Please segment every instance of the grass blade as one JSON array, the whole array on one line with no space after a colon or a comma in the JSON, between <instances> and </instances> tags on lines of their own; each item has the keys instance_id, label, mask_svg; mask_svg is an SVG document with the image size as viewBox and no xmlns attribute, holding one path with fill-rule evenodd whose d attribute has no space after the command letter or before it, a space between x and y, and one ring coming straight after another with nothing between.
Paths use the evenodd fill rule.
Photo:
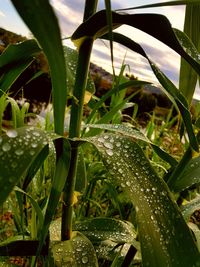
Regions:
<instances>
[{"instance_id":1,"label":"grass blade","mask_svg":"<svg viewBox=\"0 0 200 267\"><path fill-rule=\"evenodd\" d=\"M35 55L41 51L41 50L38 46L35 40L28 40L19 44L11 45L8 46L0 56L0 89L1 87L0 96L1 96L3 92L6 92L17 79L20 75L31 63L34 59L34 55Z\"/></svg>"},{"instance_id":2,"label":"grass blade","mask_svg":"<svg viewBox=\"0 0 200 267\"><path fill-rule=\"evenodd\" d=\"M184 32L190 39L193 43L190 46L192 47L188 50L194 52L191 54L196 54L197 58L200 52L200 38L199 34L200 30L200 1L199 4L191 5L187 5L186 8L185 17ZM181 59L179 86L181 91L188 101L190 103L191 103L197 81L197 75L196 73L188 63L183 59ZM187 45L188 49L189 45ZM195 44L196 48L194 46Z\"/></svg>"},{"instance_id":3,"label":"grass blade","mask_svg":"<svg viewBox=\"0 0 200 267\"><path fill-rule=\"evenodd\" d=\"M67 94L66 77L66 73L64 53L61 40L61 36L59 27L57 19L50 4L47 0L43 1L31 0L33 1L13 0L11 1L15 7L20 15L32 32L37 39L47 57L50 68L53 90L54 119L55 125L55 132L59 134L63 135L64 129L64 114L66 102Z\"/></svg>"},{"instance_id":4,"label":"grass blade","mask_svg":"<svg viewBox=\"0 0 200 267\"><path fill-rule=\"evenodd\" d=\"M170 99L179 110L182 116L189 138L191 145L192 146L194 150L198 151L198 144L197 140L193 131L191 116L191 115L188 108L189 107L186 99L185 98L176 87L164 74L156 65L156 64L151 61L141 46L129 38L117 33L113 35L114 41L116 41L124 45L130 49L138 53L143 56L148 60L151 67L155 75L163 87L164 92ZM196 58L191 57L198 65L200 68L200 64L196 61ZM107 38L107 36L103 36L103 38Z\"/></svg>"},{"instance_id":5,"label":"grass blade","mask_svg":"<svg viewBox=\"0 0 200 267\"><path fill-rule=\"evenodd\" d=\"M169 6L184 5L188 4L187 5L200 3L200 0L179 0L177 1L171 1L159 3L150 4L146 5L144 5L133 7L121 9L118 9L118 11L125 11L137 9L146 8L151 8L158 7Z\"/></svg>"}]
</instances>

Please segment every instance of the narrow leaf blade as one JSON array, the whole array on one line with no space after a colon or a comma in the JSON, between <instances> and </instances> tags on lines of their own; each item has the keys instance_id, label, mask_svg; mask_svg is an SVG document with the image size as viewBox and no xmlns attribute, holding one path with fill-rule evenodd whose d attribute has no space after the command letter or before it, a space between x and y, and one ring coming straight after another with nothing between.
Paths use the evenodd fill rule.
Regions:
<instances>
[{"instance_id":1,"label":"narrow leaf blade","mask_svg":"<svg viewBox=\"0 0 200 267\"><path fill-rule=\"evenodd\" d=\"M61 40L61 36L59 27L57 19L49 2L50 1L40 1L34 0L30 1L16 0L12 0L12 2L15 7L20 15L32 32L37 39L47 57L49 63L53 88L54 119L55 125L55 132L62 135L64 131L64 114L66 102L67 94L66 77L66 73L64 53Z\"/></svg>"}]
</instances>

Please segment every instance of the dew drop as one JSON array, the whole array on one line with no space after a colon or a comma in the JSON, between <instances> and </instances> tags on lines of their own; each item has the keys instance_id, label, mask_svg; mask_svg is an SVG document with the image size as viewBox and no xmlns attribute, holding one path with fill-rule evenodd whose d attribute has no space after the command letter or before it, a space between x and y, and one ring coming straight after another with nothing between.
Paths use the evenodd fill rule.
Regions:
<instances>
[{"instance_id":1,"label":"dew drop","mask_svg":"<svg viewBox=\"0 0 200 267\"><path fill-rule=\"evenodd\" d=\"M34 150L30 150L29 152L32 157L35 153L35 151Z\"/></svg>"},{"instance_id":2,"label":"dew drop","mask_svg":"<svg viewBox=\"0 0 200 267\"><path fill-rule=\"evenodd\" d=\"M119 173L121 173L122 175L123 171L120 167L120 169L118 169Z\"/></svg>"},{"instance_id":3,"label":"dew drop","mask_svg":"<svg viewBox=\"0 0 200 267\"><path fill-rule=\"evenodd\" d=\"M116 147L120 147L121 145L120 141L119 143L118 141L116 144Z\"/></svg>"},{"instance_id":4,"label":"dew drop","mask_svg":"<svg viewBox=\"0 0 200 267\"><path fill-rule=\"evenodd\" d=\"M89 257L85 256L83 257L82 258L82 263L84 264L88 263L88 258Z\"/></svg>"},{"instance_id":5,"label":"dew drop","mask_svg":"<svg viewBox=\"0 0 200 267\"><path fill-rule=\"evenodd\" d=\"M127 181L126 184L127 186L131 186L131 185L130 181Z\"/></svg>"},{"instance_id":6,"label":"dew drop","mask_svg":"<svg viewBox=\"0 0 200 267\"><path fill-rule=\"evenodd\" d=\"M97 140L100 142L104 142L104 138L103 137L99 137Z\"/></svg>"},{"instance_id":7,"label":"dew drop","mask_svg":"<svg viewBox=\"0 0 200 267\"><path fill-rule=\"evenodd\" d=\"M33 135L37 137L41 136L40 135L40 133L38 132L33 132Z\"/></svg>"},{"instance_id":8,"label":"dew drop","mask_svg":"<svg viewBox=\"0 0 200 267\"><path fill-rule=\"evenodd\" d=\"M106 149L106 153L110 156L113 156L113 151L109 149L107 151Z\"/></svg>"},{"instance_id":9,"label":"dew drop","mask_svg":"<svg viewBox=\"0 0 200 267\"><path fill-rule=\"evenodd\" d=\"M17 163L15 162L14 161L11 165L11 166L13 169L17 167Z\"/></svg>"},{"instance_id":10,"label":"dew drop","mask_svg":"<svg viewBox=\"0 0 200 267\"><path fill-rule=\"evenodd\" d=\"M37 143L32 143L31 146L32 148L36 148L37 147Z\"/></svg>"},{"instance_id":11,"label":"dew drop","mask_svg":"<svg viewBox=\"0 0 200 267\"><path fill-rule=\"evenodd\" d=\"M25 152L21 149L17 149L15 152L15 154L19 156L23 154Z\"/></svg>"},{"instance_id":12,"label":"dew drop","mask_svg":"<svg viewBox=\"0 0 200 267\"><path fill-rule=\"evenodd\" d=\"M3 143L2 149L5 153L6 152L10 150L11 149L11 145L9 143L5 143L4 145Z\"/></svg>"},{"instance_id":13,"label":"dew drop","mask_svg":"<svg viewBox=\"0 0 200 267\"><path fill-rule=\"evenodd\" d=\"M18 134L16 130L8 130L6 133L8 137L13 138L17 137Z\"/></svg>"},{"instance_id":14,"label":"dew drop","mask_svg":"<svg viewBox=\"0 0 200 267\"><path fill-rule=\"evenodd\" d=\"M108 142L104 142L104 145L106 148L113 149L113 145L112 144Z\"/></svg>"}]
</instances>

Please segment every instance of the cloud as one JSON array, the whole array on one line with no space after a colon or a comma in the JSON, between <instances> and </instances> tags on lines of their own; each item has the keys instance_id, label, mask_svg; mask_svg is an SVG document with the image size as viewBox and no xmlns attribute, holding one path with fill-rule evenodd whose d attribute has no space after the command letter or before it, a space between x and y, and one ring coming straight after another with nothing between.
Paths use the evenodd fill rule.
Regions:
<instances>
[{"instance_id":1,"label":"cloud","mask_svg":"<svg viewBox=\"0 0 200 267\"><path fill-rule=\"evenodd\" d=\"M0 9L0 17L6 17L6 16Z\"/></svg>"},{"instance_id":2,"label":"cloud","mask_svg":"<svg viewBox=\"0 0 200 267\"><path fill-rule=\"evenodd\" d=\"M139 30L129 26L123 26L117 29L117 31L129 37L140 44L145 50L150 57L157 65L172 81L177 83L178 79L179 60L179 56L160 42ZM50 0L58 16L63 36L71 36L77 27L81 24L84 10L84 1L80 0L68 1L70 0ZM146 79L150 81L157 81L146 59L139 55L118 44L114 44L114 65L116 68L116 73L120 71L121 65L127 52L125 63L129 65L132 74L136 75L140 79ZM95 41L91 59L93 63L100 65L108 71L112 72L109 43L97 40ZM181 27L183 23L184 8L181 6L176 8L172 7L158 8L153 10L151 9L145 9L134 11L134 13L141 13L148 12L161 13L168 16L174 27ZM112 9L119 9L124 7L124 3L120 0L112 1ZM105 8L103 0L99 0L98 10ZM132 5L132 1L127 0L126 4L130 6ZM69 44L72 48L72 44L68 41Z\"/></svg>"}]
</instances>

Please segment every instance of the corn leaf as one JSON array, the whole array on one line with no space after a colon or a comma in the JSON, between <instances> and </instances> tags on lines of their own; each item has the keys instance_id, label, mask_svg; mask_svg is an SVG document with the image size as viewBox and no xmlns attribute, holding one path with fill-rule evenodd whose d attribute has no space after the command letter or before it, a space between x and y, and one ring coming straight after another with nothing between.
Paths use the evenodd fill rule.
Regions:
<instances>
[{"instance_id":1,"label":"corn leaf","mask_svg":"<svg viewBox=\"0 0 200 267\"><path fill-rule=\"evenodd\" d=\"M132 128L122 124L117 124L113 125L109 124L92 124L94 125L89 124L84 127L86 127L97 128L110 131L114 131L115 132L129 137L134 139L135 140L144 142L151 145L155 152L164 160L169 163L173 167L177 165L177 161L171 156L163 150L158 146L154 145L145 135L136 128Z\"/></svg>"},{"instance_id":2,"label":"corn leaf","mask_svg":"<svg viewBox=\"0 0 200 267\"><path fill-rule=\"evenodd\" d=\"M193 55L197 54L195 55L200 58L200 38L199 34L200 30L200 1L199 4L189 5L186 6L185 21L184 28L184 32L190 39L190 40L194 43L189 46L190 45L187 45L188 49L185 51L193 53L191 54ZM188 63L183 59L181 59L180 74L179 83L179 87L181 91L188 101L190 104L192 100L192 99L195 89L197 81L197 75L196 73Z\"/></svg>"},{"instance_id":3,"label":"corn leaf","mask_svg":"<svg viewBox=\"0 0 200 267\"><path fill-rule=\"evenodd\" d=\"M23 72L31 63L34 59L34 55L35 55L41 51L41 50L38 46L35 40L28 40L19 44L9 45L3 52L0 56L0 86L1 90L0 92L0 96L10 88L11 86Z\"/></svg>"},{"instance_id":4,"label":"corn leaf","mask_svg":"<svg viewBox=\"0 0 200 267\"><path fill-rule=\"evenodd\" d=\"M184 166L184 170L170 185L171 189L175 192L180 192L192 186L192 185L199 184L200 182L200 157L197 157L192 159Z\"/></svg>"},{"instance_id":5,"label":"corn leaf","mask_svg":"<svg viewBox=\"0 0 200 267\"><path fill-rule=\"evenodd\" d=\"M134 27L145 32L149 34L158 40L162 42L178 53L181 56L189 63L191 64L197 73L200 73L200 64L185 51L177 38L177 37L173 30L169 21L165 16L158 14L119 14L115 12L112 12L112 17L113 29L117 28L124 24ZM106 12L107 11L103 10L98 12L85 22L81 24L73 34L71 39L78 48L84 40L84 39L91 38L95 39L100 37L107 33L108 33L108 27L106 21Z\"/></svg>"},{"instance_id":6,"label":"corn leaf","mask_svg":"<svg viewBox=\"0 0 200 267\"><path fill-rule=\"evenodd\" d=\"M14 130L9 130L4 134L0 136L0 152L1 156L0 167L0 189L1 187L0 201L1 205L5 200L14 187L33 163L39 154L44 148L48 143L51 138L51 134L36 128L32 127L24 127ZM54 135L53 138L59 138Z\"/></svg>"},{"instance_id":7,"label":"corn leaf","mask_svg":"<svg viewBox=\"0 0 200 267\"><path fill-rule=\"evenodd\" d=\"M56 133L63 135L64 129L64 117L67 94L66 77L66 73L64 53L61 40L61 36L59 27L57 19L49 2L50 1L40 1L34 0L30 1L16 0L12 0L12 2L15 7L20 15L34 35L35 36L47 57L50 68L53 90L54 119L55 125L55 129Z\"/></svg>"},{"instance_id":8,"label":"corn leaf","mask_svg":"<svg viewBox=\"0 0 200 267\"><path fill-rule=\"evenodd\" d=\"M78 54L77 50L72 49L66 46L64 46L64 51L66 59L66 63L67 79L67 83L68 89L70 94L73 94L74 83L75 81L76 70L78 58ZM90 76L89 74L88 76L86 90L92 94L96 93L95 92L95 86L93 81Z\"/></svg>"},{"instance_id":9,"label":"corn leaf","mask_svg":"<svg viewBox=\"0 0 200 267\"><path fill-rule=\"evenodd\" d=\"M57 153L57 160L55 172L52 183L51 190L47 207L45 213L44 222L39 236L40 244L38 248L37 254L39 255L41 250L43 246L48 233L48 231L51 221L52 221L56 211L61 195L63 191L64 187L67 177L70 164L71 154L71 147L69 143L66 139L56 139L55 142L55 147L60 148L61 148L60 153L61 154Z\"/></svg>"},{"instance_id":10,"label":"corn leaf","mask_svg":"<svg viewBox=\"0 0 200 267\"><path fill-rule=\"evenodd\" d=\"M136 238L136 234L133 225L129 222L127 222L115 219L109 218L91 218L93 219L83 220L85 221L76 222L73 227L74 230L82 232L85 236L93 242L99 242L104 240L110 240L116 243L127 243L134 244L136 243L135 238Z\"/></svg>"},{"instance_id":11,"label":"corn leaf","mask_svg":"<svg viewBox=\"0 0 200 267\"><path fill-rule=\"evenodd\" d=\"M111 134L103 134L103 135L85 139L90 142L97 148L101 155L104 163L111 175L110 181L121 187L125 191L136 208L139 234L139 240L141 244L141 250L143 266L168 266L173 267L178 266L182 267L195 266L199 260L199 253L191 234L177 206L171 198L169 190L163 180L159 178L150 164L139 145L129 138L129 137Z\"/></svg>"},{"instance_id":12,"label":"corn leaf","mask_svg":"<svg viewBox=\"0 0 200 267\"><path fill-rule=\"evenodd\" d=\"M186 99L185 98L176 87L165 75L156 65L154 62L152 62L145 52L141 46L129 38L120 34L116 33L113 36L114 41L116 41L124 45L130 49L138 53L143 56L148 60L151 67L155 75L163 87L164 92L170 99L179 110L182 116L189 138L191 145L192 146L194 150L198 151L198 143L194 134L192 124L191 115L189 111L189 107ZM200 68L200 65L195 56L194 61ZM107 38L106 34L105 36L104 34L103 38Z\"/></svg>"},{"instance_id":13,"label":"corn leaf","mask_svg":"<svg viewBox=\"0 0 200 267\"><path fill-rule=\"evenodd\" d=\"M200 209L200 195L198 194L195 198L188 203L182 206L181 208L182 214L185 220L188 222L191 216L195 211Z\"/></svg>"},{"instance_id":14,"label":"corn leaf","mask_svg":"<svg viewBox=\"0 0 200 267\"><path fill-rule=\"evenodd\" d=\"M200 3L200 0L179 0L177 1L169 1L160 3L156 3L152 4L144 5L133 7L126 8L120 9L117 10L121 11L125 11L137 9L146 8L152 8L156 7L171 6L184 5L188 4L186 5L196 4Z\"/></svg>"},{"instance_id":15,"label":"corn leaf","mask_svg":"<svg viewBox=\"0 0 200 267\"><path fill-rule=\"evenodd\" d=\"M50 247L53 257L53 261L55 265L55 266L59 267L66 266L72 266L83 267L87 266L98 267L98 263L95 251L93 246L91 242L82 234L78 232L73 232L73 235L71 240L65 241L55 241L50 242Z\"/></svg>"}]
</instances>

